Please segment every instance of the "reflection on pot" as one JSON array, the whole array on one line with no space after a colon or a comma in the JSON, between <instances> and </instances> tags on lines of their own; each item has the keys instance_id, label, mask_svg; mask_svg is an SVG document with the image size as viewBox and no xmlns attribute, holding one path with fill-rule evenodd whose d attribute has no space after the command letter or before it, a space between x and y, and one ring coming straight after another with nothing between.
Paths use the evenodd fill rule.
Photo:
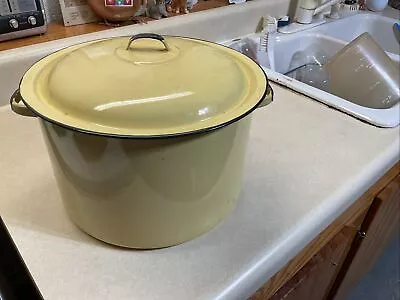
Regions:
<instances>
[{"instance_id":1,"label":"reflection on pot","mask_svg":"<svg viewBox=\"0 0 400 300\"><path fill-rule=\"evenodd\" d=\"M178 244L208 231L222 220L233 208L240 190L247 142L251 117L247 117L235 123L209 133L178 137L158 139L124 139L90 135L63 128L42 120L41 124L52 162L53 168L65 207L74 222L85 231L97 238L113 244L130 247L147 248L155 248Z\"/></svg>"},{"instance_id":2,"label":"reflection on pot","mask_svg":"<svg viewBox=\"0 0 400 300\"><path fill-rule=\"evenodd\" d=\"M221 173L225 171L236 137L238 125L234 124L223 134L219 131L214 131L213 133L159 140L121 140L121 144L127 156L131 158L130 162L132 167L151 190L155 191L159 196L172 201L200 201L211 194L221 177ZM202 142L205 137L209 141L206 143Z\"/></svg>"},{"instance_id":3,"label":"reflection on pot","mask_svg":"<svg viewBox=\"0 0 400 300\"><path fill-rule=\"evenodd\" d=\"M90 195L98 197L103 200L111 199L124 190L136 177L133 171L127 163L127 158L123 158L124 154L118 146L115 139L109 139L99 136L90 135L69 130L43 120L42 125L43 132L49 145L48 149L53 159L55 172L57 178L61 173L72 187L73 186L81 192ZM60 184L60 190L64 188Z\"/></svg>"}]
</instances>

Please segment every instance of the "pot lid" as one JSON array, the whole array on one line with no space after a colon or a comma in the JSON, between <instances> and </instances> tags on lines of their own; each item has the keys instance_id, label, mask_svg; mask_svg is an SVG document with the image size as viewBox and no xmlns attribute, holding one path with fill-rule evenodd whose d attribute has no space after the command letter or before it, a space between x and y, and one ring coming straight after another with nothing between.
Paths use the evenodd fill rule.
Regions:
<instances>
[{"instance_id":1,"label":"pot lid","mask_svg":"<svg viewBox=\"0 0 400 300\"><path fill-rule=\"evenodd\" d=\"M84 131L107 135L146 137L185 134L219 127L245 116L257 106L265 95L267 88L267 79L262 69L249 58L229 48L209 42L188 38L167 36L163 37L153 34L140 34L131 38L124 37L88 42L61 50L39 61L28 70L21 81L20 90L24 103L40 116L62 125Z\"/></svg>"}]
</instances>

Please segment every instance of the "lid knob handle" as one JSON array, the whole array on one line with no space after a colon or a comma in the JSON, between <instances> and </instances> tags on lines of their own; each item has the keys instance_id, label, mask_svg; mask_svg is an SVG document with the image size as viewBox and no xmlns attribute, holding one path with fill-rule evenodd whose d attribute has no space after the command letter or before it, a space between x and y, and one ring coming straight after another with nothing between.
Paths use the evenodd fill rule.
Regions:
<instances>
[{"instance_id":1,"label":"lid knob handle","mask_svg":"<svg viewBox=\"0 0 400 300\"><path fill-rule=\"evenodd\" d=\"M133 35L129 40L128 46L127 46L126 50L129 50L133 41L140 39L152 39L160 41L164 46L166 51L170 50L163 36L153 33L138 33L140 34Z\"/></svg>"}]
</instances>

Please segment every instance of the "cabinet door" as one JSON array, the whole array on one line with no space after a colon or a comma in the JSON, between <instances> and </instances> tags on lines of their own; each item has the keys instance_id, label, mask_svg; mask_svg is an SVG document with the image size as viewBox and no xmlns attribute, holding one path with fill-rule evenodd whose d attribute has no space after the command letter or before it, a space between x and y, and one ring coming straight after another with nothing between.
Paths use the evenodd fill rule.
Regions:
<instances>
[{"instance_id":1,"label":"cabinet door","mask_svg":"<svg viewBox=\"0 0 400 300\"><path fill-rule=\"evenodd\" d=\"M300 271L281 288L280 288L270 300L298 300L302 299L313 300L320 300L324 299L327 292L335 279L341 265L348 252L353 239L357 231L354 227L344 226L341 231L324 246Z\"/></svg>"},{"instance_id":2,"label":"cabinet door","mask_svg":"<svg viewBox=\"0 0 400 300\"><path fill-rule=\"evenodd\" d=\"M366 224L371 224L379 210L384 218L388 217L388 223L393 222L393 215L399 213L396 204L396 198L398 205L399 195L394 191L398 190L400 163L394 166L377 182L372 186L347 210L308 245L294 258L290 261L255 293L248 300L278 300L282 299L311 300L332 299L342 284L349 268L360 245L363 240L360 238L363 228L366 228ZM380 203L390 203L388 210L392 209L392 216L382 210ZM384 188L383 192L376 196Z\"/></svg>"},{"instance_id":3,"label":"cabinet door","mask_svg":"<svg viewBox=\"0 0 400 300\"><path fill-rule=\"evenodd\" d=\"M372 267L388 244L400 230L400 174L374 199L361 228L361 234L355 242L356 247L353 246L347 258L341 271L343 274L342 281L337 283L338 288L334 292L335 300L339 300L346 299L347 294Z\"/></svg>"}]
</instances>

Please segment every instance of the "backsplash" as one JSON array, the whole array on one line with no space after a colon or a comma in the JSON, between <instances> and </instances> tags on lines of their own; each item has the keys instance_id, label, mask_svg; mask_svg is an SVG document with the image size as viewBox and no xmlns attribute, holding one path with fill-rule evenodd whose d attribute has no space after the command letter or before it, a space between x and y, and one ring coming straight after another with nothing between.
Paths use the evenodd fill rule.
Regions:
<instances>
[{"instance_id":1,"label":"backsplash","mask_svg":"<svg viewBox=\"0 0 400 300\"><path fill-rule=\"evenodd\" d=\"M87 0L62 0L64 7L64 18L66 18L64 24L69 25L73 25L85 23L90 22L97 20L97 18L87 5ZM63 11L60 5L60 0L42 0L45 8L47 21L52 22L63 23Z\"/></svg>"},{"instance_id":2,"label":"backsplash","mask_svg":"<svg viewBox=\"0 0 400 300\"><path fill-rule=\"evenodd\" d=\"M53 22L62 23L63 21L60 5L59 1L57 0L42 0L43 2L46 14L47 21L49 22Z\"/></svg>"}]
</instances>

